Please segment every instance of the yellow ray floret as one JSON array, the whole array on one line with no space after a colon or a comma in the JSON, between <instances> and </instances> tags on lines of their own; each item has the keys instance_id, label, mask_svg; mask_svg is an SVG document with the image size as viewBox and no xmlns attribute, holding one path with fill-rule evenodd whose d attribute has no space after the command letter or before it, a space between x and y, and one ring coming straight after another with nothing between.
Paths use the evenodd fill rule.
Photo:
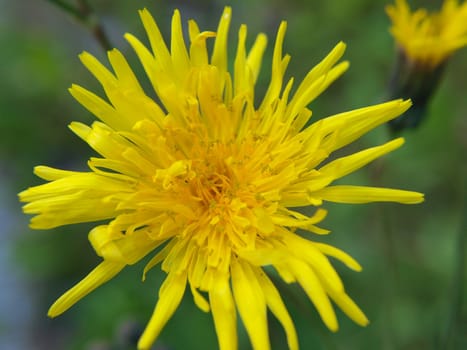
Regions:
<instances>
[{"instance_id":1,"label":"yellow ray floret","mask_svg":"<svg viewBox=\"0 0 467 350\"><path fill-rule=\"evenodd\" d=\"M75 84L69 92L99 120L89 126L74 121L69 128L99 154L88 161L89 171L83 172L61 170L43 166L36 167L35 173L48 182L19 193L26 213L33 214L31 228L44 229L81 222L108 220L91 230L88 241L103 260L91 273L54 303L48 312L51 317L58 316L127 266L136 263L149 254L153 255L144 269L143 278L153 266L160 266L167 276L159 291L157 304L138 345L138 349L149 349L175 311L189 286L195 304L203 311L212 313L220 350L237 349L237 311L255 350L270 349L267 315L269 309L284 327L289 349L298 349L298 338L291 318L278 290L262 268L271 265L286 283L296 283L302 287L327 327L334 332L339 328L333 302L359 325L366 326L369 320L347 294L343 283L328 258L332 256L357 272L362 268L354 259L340 249L312 241L312 234L326 234L330 232L318 226L328 212L320 206L327 201L342 203L361 203L383 201L411 204L423 201L423 194L402 190L332 184L337 180L401 146L401 138L322 164L331 153L354 141L370 130L398 116L410 107L410 101L396 100L339 114L311 123L309 104L348 68L348 62L339 63L346 46L340 42L293 90L293 78L284 83L284 74L291 57L281 52L287 24L280 24L274 46L270 83L263 99L256 104L255 87L267 41L264 34L258 35L251 48L247 49L247 26L240 26L232 73L228 69L227 42L232 10L226 6L216 31L201 31L195 21L188 21L189 45L185 43L180 13L174 12L170 45L166 44L155 21L146 9L140 15L150 43L150 49L129 33L124 36L136 52L158 98L154 100L144 91L123 55L116 49L108 53L111 70L87 52L79 58L104 88L107 100ZM313 214L305 215L295 208L305 206L317 207ZM207 50L206 40L214 40L212 55Z\"/></svg>"}]
</instances>

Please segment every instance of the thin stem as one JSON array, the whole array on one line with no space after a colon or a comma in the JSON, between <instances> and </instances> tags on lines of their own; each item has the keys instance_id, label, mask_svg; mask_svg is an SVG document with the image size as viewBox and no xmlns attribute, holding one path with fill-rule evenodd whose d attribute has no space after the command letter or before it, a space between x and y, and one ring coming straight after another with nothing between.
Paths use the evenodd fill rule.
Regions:
<instances>
[{"instance_id":1,"label":"thin stem","mask_svg":"<svg viewBox=\"0 0 467 350\"><path fill-rule=\"evenodd\" d=\"M76 8L69 4L60 0L46 0L53 4L70 14L74 17L81 22L83 22L87 19L83 16L83 14L79 12Z\"/></svg>"},{"instance_id":2,"label":"thin stem","mask_svg":"<svg viewBox=\"0 0 467 350\"><path fill-rule=\"evenodd\" d=\"M385 266L383 271L384 277L384 294L382 304L382 309L384 321L384 327L382 331L382 349L392 349L396 348L397 342L394 326L395 322L393 310L395 305L394 300L397 292L398 270L397 272L398 257L396 241L394 235L395 233L393 220L394 220L393 208L386 206L379 205L376 209L380 225L381 234L380 239L383 249L383 257L385 261ZM371 182L378 187L383 187L383 177L385 164L383 159L379 159L369 168L370 174Z\"/></svg>"},{"instance_id":3,"label":"thin stem","mask_svg":"<svg viewBox=\"0 0 467 350\"><path fill-rule=\"evenodd\" d=\"M108 37L102 26L99 21L97 16L92 9L86 0L77 0L78 6L81 12L87 19L87 23L89 28L98 42L99 42L103 49L107 51L111 50L113 46L112 46Z\"/></svg>"},{"instance_id":4,"label":"thin stem","mask_svg":"<svg viewBox=\"0 0 467 350\"><path fill-rule=\"evenodd\" d=\"M465 180L467 176L467 166L464 166L461 172L462 180L460 191L462 203L461 217L461 221L455 244L456 245L453 277L449 308L449 318L447 324L446 332L442 343L440 347L442 349L456 349L456 336L458 336L459 328L459 324L461 320L461 312L463 305L464 287L466 270L467 230L467 181Z\"/></svg>"},{"instance_id":5,"label":"thin stem","mask_svg":"<svg viewBox=\"0 0 467 350\"><path fill-rule=\"evenodd\" d=\"M46 0L60 8L75 18L79 22L88 28L102 48L106 51L112 50L112 46L108 37L106 33L97 16L86 0L76 0L77 5L73 6L68 3L61 0Z\"/></svg>"}]
</instances>

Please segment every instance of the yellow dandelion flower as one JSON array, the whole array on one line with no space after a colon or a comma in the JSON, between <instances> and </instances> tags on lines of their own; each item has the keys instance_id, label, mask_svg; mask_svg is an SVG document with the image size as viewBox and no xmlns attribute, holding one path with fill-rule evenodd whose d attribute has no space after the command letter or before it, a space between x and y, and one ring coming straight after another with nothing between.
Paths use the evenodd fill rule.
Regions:
<instances>
[{"instance_id":1,"label":"yellow dandelion flower","mask_svg":"<svg viewBox=\"0 0 467 350\"><path fill-rule=\"evenodd\" d=\"M440 11L430 14L426 9L422 8L412 12L405 0L396 0L395 5L387 5L386 10L392 22L391 32L403 52L413 61L420 65L430 68L434 68L442 63L455 51L467 45L467 1L459 5L457 0L445 0Z\"/></svg>"},{"instance_id":2,"label":"yellow dandelion flower","mask_svg":"<svg viewBox=\"0 0 467 350\"><path fill-rule=\"evenodd\" d=\"M301 285L326 325L333 332L339 328L331 300L359 325L365 326L369 320L346 293L342 282L328 258L336 258L355 271L362 269L352 257L332 246L311 241L311 235L329 233L316 225L326 216L322 202L355 203L386 201L413 204L423 201L423 194L402 190L331 184L337 180L402 145L402 138L320 165L332 152L352 142L371 129L403 113L410 105L410 101L397 100L334 115L307 126L311 113L307 106L348 68L348 62L337 63L346 47L341 42L308 74L292 95L293 78L284 85L284 75L290 57L281 53L287 23L281 23L274 46L271 80L262 102L255 106L255 86L267 41L265 34L259 34L249 51L245 46L248 28L243 24L238 31L238 43L232 74L228 70L227 40L232 9L226 7L221 17L217 32L201 31L195 21L189 21L189 47L185 44L179 11L173 14L170 49L166 46L156 23L147 10L141 10L140 15L149 38L151 51L131 34L124 35L137 54L158 97L158 102L144 92L123 55L115 49L107 53L113 73L87 52L80 56L82 62L103 86L109 102L78 85L71 86L70 93L100 120L89 126L74 121L69 128L101 155L88 160L89 172L78 172L38 166L34 172L49 183L24 190L19 196L25 203L24 212L37 215L31 219L31 228L46 229L73 223L109 220L91 230L88 237L96 252L103 260L89 275L59 298L49 310L49 317L58 316L86 295L115 276L128 265L134 264L149 254L155 254L145 267L143 276L158 264L168 275L160 288L157 304L138 345L138 349L149 349L177 308L188 285L198 308L212 314L220 349L237 349L237 312L242 319L254 349L270 349L266 309L271 311L284 327L290 349L298 349L297 335L291 318L277 289L262 269L272 265L284 281ZM297 209L304 206L317 207L313 215L306 216ZM212 55L207 54L206 40L215 37ZM297 230L309 231L310 235L300 235Z\"/></svg>"},{"instance_id":3,"label":"yellow dandelion flower","mask_svg":"<svg viewBox=\"0 0 467 350\"><path fill-rule=\"evenodd\" d=\"M456 0L445 0L439 12L429 13L426 9L422 8L412 12L405 0L396 0L395 5L387 5L386 10L392 22L390 30L398 45L399 53L390 85L390 97L410 97L413 103L413 108L403 116L388 122L391 131L398 132L406 128L416 128L426 116L426 110L430 99L442 78L446 61L457 50L467 45L467 1L460 6Z\"/></svg>"}]
</instances>

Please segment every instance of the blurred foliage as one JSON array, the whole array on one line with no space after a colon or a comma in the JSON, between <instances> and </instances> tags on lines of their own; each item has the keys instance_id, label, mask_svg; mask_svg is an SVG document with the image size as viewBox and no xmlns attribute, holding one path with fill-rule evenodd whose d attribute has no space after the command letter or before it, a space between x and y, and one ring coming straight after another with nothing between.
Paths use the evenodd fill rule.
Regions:
<instances>
[{"instance_id":1,"label":"blurred foliage","mask_svg":"<svg viewBox=\"0 0 467 350\"><path fill-rule=\"evenodd\" d=\"M322 324L312 306L295 287L279 284L296 324L302 349L467 349L467 326L466 275L459 275L459 262L455 252L465 253L465 247L459 239L460 221L465 214L465 175L467 143L467 102L466 98L467 54L465 50L456 54L448 64L439 88L429 105L427 121L416 130L406 133L406 146L354 175L349 176L346 182L411 189L426 193L426 203L416 206L389 204L356 206L327 204L330 213L324 224L333 231L331 235L319 238L350 252L365 268L358 274L337 266L350 294L367 314L371 322L367 328L359 328L338 311L341 330L333 335ZM151 315L164 274L156 268L142 284L140 278L144 262L132 267L90 295L57 320L47 320L47 307L63 292L86 275L98 261L87 241L90 225L76 225L43 232L32 232L27 226L27 217L21 215L14 194L28 186L40 183L31 172L34 165L41 164L76 170L84 169L91 151L65 127L71 120L90 123L94 118L73 100L66 91L71 83L79 83L95 91L102 91L80 63L76 55L86 49L105 62L105 54L87 29L47 1L0 1L0 92L0 184L11 197L3 198L17 214L8 220L19 220L13 229L1 234L13 252L10 264L21 268L30 298L36 306L24 334L31 349L129 349ZM383 101L395 56L393 40L388 33L389 22L384 12L385 1L248 0L235 2L231 36L232 55L236 42L236 30L241 22L248 25L250 44L257 32L265 31L270 41L258 89L265 91L275 31L283 18L289 22L284 49L293 57L287 73L299 79L340 40L349 44L344 58L351 62L350 70L312 104L314 119ZM196 18L202 29L214 29L226 0L180 1L147 1L89 0L114 46L124 52L145 86L149 84L135 56L121 35L127 31L145 38L136 10L147 6L153 14L167 38L170 28L170 18L174 8L181 8L183 19ZM217 345L211 316L198 310L187 293L184 301L159 338L154 349L215 349ZM389 137L382 126L351 147L358 149L382 143ZM272 316L270 326L273 349L285 349L284 333ZM245 331L240 329L240 349L250 349ZM423 6L438 7L437 1L425 2ZM460 301L454 301L456 291L462 293ZM9 331L2 318L1 330ZM14 311L15 305L1 306Z\"/></svg>"}]
</instances>

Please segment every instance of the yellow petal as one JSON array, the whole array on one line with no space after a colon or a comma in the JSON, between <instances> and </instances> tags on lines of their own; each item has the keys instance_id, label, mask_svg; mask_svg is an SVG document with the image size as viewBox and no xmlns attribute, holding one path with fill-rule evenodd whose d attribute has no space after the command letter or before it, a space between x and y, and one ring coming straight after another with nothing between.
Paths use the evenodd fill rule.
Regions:
<instances>
[{"instance_id":1,"label":"yellow petal","mask_svg":"<svg viewBox=\"0 0 467 350\"><path fill-rule=\"evenodd\" d=\"M358 152L346 157L339 158L327 164L318 170L325 176L327 175L335 179L340 178L359 169L375 159L380 157L400 147L404 142L404 138L398 138L380 146L371 148Z\"/></svg>"},{"instance_id":2,"label":"yellow petal","mask_svg":"<svg viewBox=\"0 0 467 350\"><path fill-rule=\"evenodd\" d=\"M119 198L122 199L130 195L132 191L130 183L116 178L112 176L108 177L98 175L92 172L82 173L77 173L48 183L30 188L20 193L19 197L21 201L30 202L22 208L25 213L38 215L31 220L31 227L41 229L50 228L72 223L96 221L110 218L115 216L118 202L114 200L106 200L107 197L117 193Z\"/></svg>"},{"instance_id":3,"label":"yellow petal","mask_svg":"<svg viewBox=\"0 0 467 350\"><path fill-rule=\"evenodd\" d=\"M327 291L332 299L346 315L356 323L361 326L367 326L369 323L369 321L363 312L348 295L344 292L340 292L336 291L331 288L330 287Z\"/></svg>"},{"instance_id":4,"label":"yellow petal","mask_svg":"<svg viewBox=\"0 0 467 350\"><path fill-rule=\"evenodd\" d=\"M255 274L254 273L248 263L242 263L241 260L232 259L231 270L232 288L238 310L253 346L253 350L266 350L270 349L270 344L268 332L267 311L264 294Z\"/></svg>"},{"instance_id":5,"label":"yellow petal","mask_svg":"<svg viewBox=\"0 0 467 350\"><path fill-rule=\"evenodd\" d=\"M327 292L332 299L347 316L353 320L353 321L361 326L367 326L369 323L369 321L363 312L347 294L342 290L340 291L335 289L326 282L328 281L323 281L324 286Z\"/></svg>"},{"instance_id":6,"label":"yellow petal","mask_svg":"<svg viewBox=\"0 0 467 350\"><path fill-rule=\"evenodd\" d=\"M301 94L296 93L288 106L288 107L285 113L287 119L293 119L309 104L318 96L333 82L343 74L347 70L349 65L348 62L344 61L316 79L315 81L311 82L306 88L301 91ZM304 118L297 118L293 124L294 129L298 131L302 129L302 128L308 120Z\"/></svg>"},{"instance_id":7,"label":"yellow petal","mask_svg":"<svg viewBox=\"0 0 467 350\"><path fill-rule=\"evenodd\" d=\"M272 221L276 225L285 226L291 228L295 227L310 231L316 233L316 227L314 224L321 222L327 215L327 211L320 208L316 210L315 215L308 217L302 214L291 210L285 209L284 212L289 215L283 215L282 213L278 213L271 216ZM324 232L318 232L319 234Z\"/></svg>"},{"instance_id":8,"label":"yellow petal","mask_svg":"<svg viewBox=\"0 0 467 350\"><path fill-rule=\"evenodd\" d=\"M326 256L316 248L312 242L297 235L292 233L284 237L284 242L290 250L291 254L297 258L307 262L319 275L322 279L326 279L328 283L338 290L342 290L344 289L342 281L335 270L330 263Z\"/></svg>"},{"instance_id":9,"label":"yellow petal","mask_svg":"<svg viewBox=\"0 0 467 350\"><path fill-rule=\"evenodd\" d=\"M96 57L87 52L83 52L78 56L83 64L95 77L101 84L105 90L109 90L117 86L117 78L101 63L99 61Z\"/></svg>"},{"instance_id":10,"label":"yellow petal","mask_svg":"<svg viewBox=\"0 0 467 350\"><path fill-rule=\"evenodd\" d=\"M115 239L119 238L109 229L108 225L100 225L93 228L88 234L88 238L93 248L96 252L100 251L104 245ZM122 233L118 232L119 235L122 236Z\"/></svg>"},{"instance_id":11,"label":"yellow petal","mask_svg":"<svg viewBox=\"0 0 467 350\"><path fill-rule=\"evenodd\" d=\"M186 286L186 274L178 274L172 273L167 276L159 291L159 298L150 320L138 342L137 350L149 350L165 325L178 307L184 294Z\"/></svg>"},{"instance_id":12,"label":"yellow petal","mask_svg":"<svg viewBox=\"0 0 467 350\"><path fill-rule=\"evenodd\" d=\"M118 50L115 49L109 52L109 58L115 69L120 75L124 75L123 81L119 79L106 68L93 56L86 52L82 53L80 56L81 61L98 80L101 84L110 101L123 119L127 119L130 126L132 126L139 120L145 117L145 103L150 104L155 102L152 101L148 103L149 99L145 94L133 74L127 74L131 70L126 61ZM140 110L140 113L134 113L135 109Z\"/></svg>"},{"instance_id":13,"label":"yellow petal","mask_svg":"<svg viewBox=\"0 0 467 350\"><path fill-rule=\"evenodd\" d=\"M125 266L125 264L107 261L103 261L90 273L86 277L60 297L50 308L48 312L48 317L55 317L66 311L78 301L91 292L112 278L122 270Z\"/></svg>"},{"instance_id":14,"label":"yellow petal","mask_svg":"<svg viewBox=\"0 0 467 350\"><path fill-rule=\"evenodd\" d=\"M231 7L226 6L221 17L217 30L217 34L214 46L211 60L211 64L219 68L220 71L223 72L227 71L227 39L230 25L231 17L232 12Z\"/></svg>"},{"instance_id":15,"label":"yellow petal","mask_svg":"<svg viewBox=\"0 0 467 350\"><path fill-rule=\"evenodd\" d=\"M329 186L320 190L313 192L312 195L323 199L324 200L339 203L351 203L356 204L374 202L395 202L405 204L416 204L424 201L423 194L416 192L392 189L372 187L339 185L341 186Z\"/></svg>"},{"instance_id":16,"label":"yellow petal","mask_svg":"<svg viewBox=\"0 0 467 350\"><path fill-rule=\"evenodd\" d=\"M207 31L200 33L199 29L195 21L191 20L189 22L189 29L191 45L190 46L190 54L191 64L196 67L197 66L204 66L208 64L208 54L206 44L206 38L216 37L216 33Z\"/></svg>"},{"instance_id":17,"label":"yellow petal","mask_svg":"<svg viewBox=\"0 0 467 350\"><path fill-rule=\"evenodd\" d=\"M128 145L127 141L122 138L106 125L101 123L95 122L93 123L92 128L80 122L73 122L68 126L74 133L87 143L97 152L105 158L116 159L121 159L123 153L126 149Z\"/></svg>"},{"instance_id":18,"label":"yellow petal","mask_svg":"<svg viewBox=\"0 0 467 350\"><path fill-rule=\"evenodd\" d=\"M190 288L193 296L193 299L195 303L201 310L205 312L209 312L210 311L210 307L208 302L199 291L190 284Z\"/></svg>"},{"instance_id":19,"label":"yellow petal","mask_svg":"<svg viewBox=\"0 0 467 350\"><path fill-rule=\"evenodd\" d=\"M335 258L339 260L346 265L346 266L355 271L360 271L363 269L362 268L359 263L355 260L349 255L343 251L337 248L327 244L314 242L313 244L322 252L327 255Z\"/></svg>"},{"instance_id":20,"label":"yellow petal","mask_svg":"<svg viewBox=\"0 0 467 350\"><path fill-rule=\"evenodd\" d=\"M237 342L237 329L236 312L235 305L230 288L228 278L223 276L218 276L213 281L213 285L209 292L209 299L211 306L212 313L220 350L237 350L238 347Z\"/></svg>"},{"instance_id":21,"label":"yellow petal","mask_svg":"<svg viewBox=\"0 0 467 350\"><path fill-rule=\"evenodd\" d=\"M167 83L168 77L167 79L168 71L161 75L162 69L162 64L159 56L157 62L152 54L137 38L132 35L127 33L125 34L125 38L130 44L137 55L156 93L156 94L160 96L160 87Z\"/></svg>"},{"instance_id":22,"label":"yellow petal","mask_svg":"<svg viewBox=\"0 0 467 350\"><path fill-rule=\"evenodd\" d=\"M260 111L268 107L271 103L277 99L281 91L284 73L288 63L290 57L286 56L285 59L282 54L283 43L287 26L286 22L284 20L280 25L277 34L273 54L272 70L271 75L271 80L264 98L259 109Z\"/></svg>"},{"instance_id":23,"label":"yellow petal","mask_svg":"<svg viewBox=\"0 0 467 350\"><path fill-rule=\"evenodd\" d=\"M338 324L334 310L320 280L318 278L313 270L305 263L297 259L290 259L287 264L293 272L297 281L304 290L313 303L325 325L332 331L335 332L338 330Z\"/></svg>"},{"instance_id":24,"label":"yellow petal","mask_svg":"<svg viewBox=\"0 0 467 350\"><path fill-rule=\"evenodd\" d=\"M102 234L102 230L91 230L89 237L90 241L92 242L97 254L104 258L105 260L124 263L130 265L137 262L165 241L160 241L152 240L147 233L148 228L143 228L130 234L122 235L117 239L107 240L103 243L98 234Z\"/></svg>"},{"instance_id":25,"label":"yellow petal","mask_svg":"<svg viewBox=\"0 0 467 350\"><path fill-rule=\"evenodd\" d=\"M298 87L294 96L291 102L292 103L294 99L302 95L314 81L328 72L337 62L343 55L345 51L346 47L345 43L339 42L323 60L312 68L308 73Z\"/></svg>"},{"instance_id":26,"label":"yellow petal","mask_svg":"<svg viewBox=\"0 0 467 350\"><path fill-rule=\"evenodd\" d=\"M259 74L261 66L262 60L263 55L266 48L267 42L267 37L263 34L259 34L256 39L251 49L248 54L247 59L247 63L253 75L253 83L255 83Z\"/></svg>"},{"instance_id":27,"label":"yellow petal","mask_svg":"<svg viewBox=\"0 0 467 350\"><path fill-rule=\"evenodd\" d=\"M34 167L34 174L39 177L43 179L48 181L52 181L78 174L78 172L59 169L54 168L46 166L38 166Z\"/></svg>"},{"instance_id":28,"label":"yellow petal","mask_svg":"<svg viewBox=\"0 0 467 350\"><path fill-rule=\"evenodd\" d=\"M139 13L144 27L148 36L153 53L157 60L161 65L163 69L170 75L173 71L172 61L170 53L166 45L158 27L157 24L150 13L147 9L142 9ZM133 36L126 36L127 40Z\"/></svg>"},{"instance_id":29,"label":"yellow petal","mask_svg":"<svg viewBox=\"0 0 467 350\"><path fill-rule=\"evenodd\" d=\"M289 346L289 350L298 350L298 341L296 331L292 320L283 302L279 292L270 280L262 270L256 269L255 272L258 281L262 289L268 306L271 311L279 321L282 325L286 333L288 348Z\"/></svg>"},{"instance_id":30,"label":"yellow petal","mask_svg":"<svg viewBox=\"0 0 467 350\"><path fill-rule=\"evenodd\" d=\"M409 108L412 104L410 100L399 100L392 101L337 114L323 119L318 123L313 124L307 129L306 133L312 136L314 131L319 128L321 135L327 135L334 131L338 130L338 135L329 149L330 152L340 148L354 141L370 130L399 116Z\"/></svg>"},{"instance_id":31,"label":"yellow petal","mask_svg":"<svg viewBox=\"0 0 467 350\"><path fill-rule=\"evenodd\" d=\"M172 27L171 34L172 32L171 45L171 54L173 66L176 67L175 73L179 81L183 82L187 75L188 70L190 66L190 62L185 42L183 36L183 32L181 23L180 12L177 10L175 10L172 19Z\"/></svg>"},{"instance_id":32,"label":"yellow petal","mask_svg":"<svg viewBox=\"0 0 467 350\"><path fill-rule=\"evenodd\" d=\"M239 30L238 35L238 42L236 56L234 63L234 80L233 78L234 86L234 94L238 95L247 90L251 87L249 79L248 80L250 71L246 65L246 53L245 44L247 33L247 27L244 25L242 25Z\"/></svg>"},{"instance_id":33,"label":"yellow petal","mask_svg":"<svg viewBox=\"0 0 467 350\"><path fill-rule=\"evenodd\" d=\"M124 56L118 49L114 49L108 52L108 57L114 71L118 80L119 86L123 89L128 90L132 90L136 93L143 94L144 96L144 92L136 77Z\"/></svg>"},{"instance_id":34,"label":"yellow petal","mask_svg":"<svg viewBox=\"0 0 467 350\"><path fill-rule=\"evenodd\" d=\"M161 262L166 258L178 241L176 239L172 239L167 245L154 256L152 257L146 265L143 271L142 281L144 282L148 271Z\"/></svg>"},{"instance_id":35,"label":"yellow petal","mask_svg":"<svg viewBox=\"0 0 467 350\"><path fill-rule=\"evenodd\" d=\"M69 90L70 94L82 105L89 111L98 118L108 125L116 130L131 130L131 125L129 121L121 116L118 111L116 111L114 107L93 93L74 83Z\"/></svg>"}]
</instances>

